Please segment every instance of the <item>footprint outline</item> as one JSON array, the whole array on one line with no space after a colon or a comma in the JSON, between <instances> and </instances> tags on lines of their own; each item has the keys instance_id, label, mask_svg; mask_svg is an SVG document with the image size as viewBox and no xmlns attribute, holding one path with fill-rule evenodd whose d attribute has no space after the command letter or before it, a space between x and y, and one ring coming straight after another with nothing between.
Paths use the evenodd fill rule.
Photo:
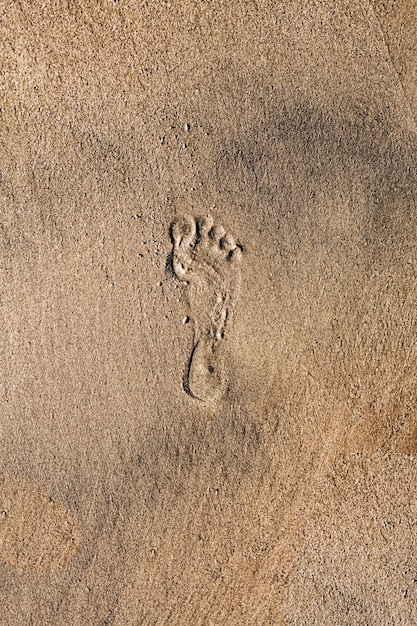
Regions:
<instances>
[{"instance_id":1,"label":"footprint outline","mask_svg":"<svg viewBox=\"0 0 417 626\"><path fill-rule=\"evenodd\" d=\"M192 318L194 322L194 334L193 345L183 381L184 390L193 398L207 403L212 402L224 394L227 384L227 378L224 364L223 343L233 316L233 310L240 291L241 273L240 266L243 247L220 225L216 225L211 215L207 214L196 218L187 214L177 219L171 226L171 237L173 245L171 261L173 274L188 287L187 292Z\"/></svg>"}]
</instances>

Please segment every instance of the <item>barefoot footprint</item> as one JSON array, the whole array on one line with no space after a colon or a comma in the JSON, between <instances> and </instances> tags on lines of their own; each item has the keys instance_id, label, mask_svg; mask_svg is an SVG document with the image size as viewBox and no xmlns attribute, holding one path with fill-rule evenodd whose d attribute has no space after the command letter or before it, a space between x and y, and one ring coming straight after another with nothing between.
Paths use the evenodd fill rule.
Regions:
<instances>
[{"instance_id":1,"label":"barefoot footprint","mask_svg":"<svg viewBox=\"0 0 417 626\"><path fill-rule=\"evenodd\" d=\"M221 396L226 387L226 377L223 359L223 344L227 327L230 323L240 284L240 265L242 250L233 237L225 231L223 227L215 225L211 216L207 215L196 219L186 216L175 222L172 226L173 253L172 260L174 274L188 285L187 290L195 331L194 342L185 383L185 388L190 395L205 402L210 402Z\"/></svg>"}]
</instances>

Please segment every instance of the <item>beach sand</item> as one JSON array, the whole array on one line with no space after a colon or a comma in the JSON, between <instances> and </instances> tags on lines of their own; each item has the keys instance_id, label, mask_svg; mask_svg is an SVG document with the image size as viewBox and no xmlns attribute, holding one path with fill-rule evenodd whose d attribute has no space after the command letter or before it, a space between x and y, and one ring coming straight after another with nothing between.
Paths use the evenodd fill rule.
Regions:
<instances>
[{"instance_id":1,"label":"beach sand","mask_svg":"<svg viewBox=\"0 0 417 626\"><path fill-rule=\"evenodd\" d=\"M243 626L414 624L417 620L416 487L417 416L415 374L417 232L415 4L411 2L276 2L241 0L225 2L48 1L7 3L1 10L2 79L0 185L1 384L0 445L0 626L156 625Z\"/></svg>"}]
</instances>

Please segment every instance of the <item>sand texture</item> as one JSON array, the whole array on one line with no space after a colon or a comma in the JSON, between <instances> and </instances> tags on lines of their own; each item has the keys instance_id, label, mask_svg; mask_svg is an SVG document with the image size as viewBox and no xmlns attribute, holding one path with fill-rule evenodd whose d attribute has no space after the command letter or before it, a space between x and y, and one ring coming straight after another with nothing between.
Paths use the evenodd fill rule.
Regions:
<instances>
[{"instance_id":1,"label":"sand texture","mask_svg":"<svg viewBox=\"0 0 417 626\"><path fill-rule=\"evenodd\" d=\"M9 0L0 10L0 626L412 626L417 624L417 125L417 6L414 1L344 0L215 0L43 0Z\"/></svg>"}]
</instances>

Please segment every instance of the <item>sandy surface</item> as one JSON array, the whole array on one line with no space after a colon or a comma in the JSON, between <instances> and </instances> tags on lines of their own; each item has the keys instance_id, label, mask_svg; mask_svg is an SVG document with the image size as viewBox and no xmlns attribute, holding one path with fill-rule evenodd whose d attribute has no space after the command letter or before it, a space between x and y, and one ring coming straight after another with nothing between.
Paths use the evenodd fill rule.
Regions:
<instances>
[{"instance_id":1,"label":"sandy surface","mask_svg":"<svg viewBox=\"0 0 417 626\"><path fill-rule=\"evenodd\" d=\"M0 298L0 622L1 626L124 626L411 625L417 623L416 459L417 447L416 366L417 232L415 3L411 2L251 2L155 2L8 2L1 7Z\"/></svg>"}]
</instances>

